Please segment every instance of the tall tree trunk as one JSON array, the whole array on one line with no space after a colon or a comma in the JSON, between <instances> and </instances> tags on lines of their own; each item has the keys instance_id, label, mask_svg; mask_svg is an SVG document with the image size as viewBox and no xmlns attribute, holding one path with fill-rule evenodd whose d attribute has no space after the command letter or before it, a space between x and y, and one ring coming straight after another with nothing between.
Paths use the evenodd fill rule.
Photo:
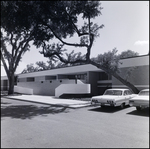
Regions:
<instances>
[{"instance_id":1,"label":"tall tree trunk","mask_svg":"<svg viewBox=\"0 0 150 149\"><path fill-rule=\"evenodd\" d=\"M11 73L11 75L9 75L8 81L9 79L9 84L8 95L14 94L14 73Z\"/></svg>"},{"instance_id":2,"label":"tall tree trunk","mask_svg":"<svg viewBox=\"0 0 150 149\"><path fill-rule=\"evenodd\" d=\"M134 85L129 82L125 80L115 73L111 74L122 83L128 87L136 94L140 93L139 92L139 91Z\"/></svg>"}]
</instances>

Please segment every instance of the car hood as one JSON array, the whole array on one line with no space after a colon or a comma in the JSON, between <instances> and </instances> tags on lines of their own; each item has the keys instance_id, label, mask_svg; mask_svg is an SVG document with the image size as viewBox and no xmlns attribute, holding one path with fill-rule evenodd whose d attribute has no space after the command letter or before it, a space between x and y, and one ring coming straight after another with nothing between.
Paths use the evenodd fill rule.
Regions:
<instances>
[{"instance_id":1,"label":"car hood","mask_svg":"<svg viewBox=\"0 0 150 149\"><path fill-rule=\"evenodd\" d=\"M141 96L137 95L137 96L132 98L131 100L149 100L149 96Z\"/></svg>"}]
</instances>

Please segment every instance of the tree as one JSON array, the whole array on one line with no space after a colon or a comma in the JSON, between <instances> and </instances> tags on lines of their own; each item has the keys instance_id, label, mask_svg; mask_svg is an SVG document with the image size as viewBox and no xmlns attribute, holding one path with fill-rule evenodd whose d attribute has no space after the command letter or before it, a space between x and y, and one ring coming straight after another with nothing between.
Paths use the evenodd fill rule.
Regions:
<instances>
[{"instance_id":1,"label":"tree","mask_svg":"<svg viewBox=\"0 0 150 149\"><path fill-rule=\"evenodd\" d=\"M1 5L2 7L2 26L8 34L18 34L23 32L24 36L26 32L29 37L28 41L33 40L37 48L41 47L43 48L41 52L45 57L50 57L54 59L59 60L67 65L68 64L92 64L108 73L109 73L133 90L136 94L138 92L137 88L132 84L123 79L116 71L118 62L118 60L114 59L115 56L115 52L109 53L107 54L114 56L111 59L104 58L106 62L102 63L98 63L95 59L90 58L92 46L97 36L99 36L98 31L104 27L104 25L99 25L96 23L94 23L94 19L100 16L102 8L100 1L26 1L19 1L15 2L3 1ZM65 46L75 47L82 48L86 49L86 55L78 54L73 52L65 54L66 51ZM76 34L79 38L79 42L71 43L68 39L75 36ZM57 44L52 43L52 39L57 39ZM83 24L81 25L79 24L79 20L82 20ZM11 39L9 36L9 40ZM14 61L11 62L14 63Z\"/></svg>"},{"instance_id":2,"label":"tree","mask_svg":"<svg viewBox=\"0 0 150 149\"><path fill-rule=\"evenodd\" d=\"M8 94L13 94L14 78L15 72L18 65L24 53L28 50L29 50L29 42L32 40L30 35L31 33L28 34L24 33L23 33L24 35L23 36L21 32L15 33L12 32L12 33L6 35L2 37L1 38L1 59L7 75L8 76L9 86ZM6 45L7 43L11 44L9 45L11 49L9 50L7 50L7 46Z\"/></svg>"},{"instance_id":3,"label":"tree","mask_svg":"<svg viewBox=\"0 0 150 149\"><path fill-rule=\"evenodd\" d=\"M138 55L140 54L131 50L127 50L122 52L120 53L122 54L118 55L120 58L120 59L129 58L140 56ZM133 71L139 67L136 66L134 67L132 67L127 70L126 74L124 74L124 79L127 81L130 77L131 76Z\"/></svg>"},{"instance_id":4,"label":"tree","mask_svg":"<svg viewBox=\"0 0 150 149\"><path fill-rule=\"evenodd\" d=\"M28 67L24 69L21 73L26 73L33 72L37 72L38 70L38 68L33 66L35 65L32 63L30 64L29 64L25 67Z\"/></svg>"},{"instance_id":5,"label":"tree","mask_svg":"<svg viewBox=\"0 0 150 149\"><path fill-rule=\"evenodd\" d=\"M1 4L1 60L2 62L7 75L8 76L9 86L8 94L13 94L14 90L14 77L16 69L24 53L28 50L29 50L29 42L33 40L33 36L32 36L35 30L35 27L36 25L30 23L30 26L26 27L27 28L18 26L17 25L16 21L23 25L24 21L24 19L22 19L23 15L23 12L21 16L21 19L19 15L18 14L18 18L14 19L16 15L15 13L18 9L20 11L18 7L19 6L23 8L22 9L22 13L23 11L25 16L25 7L22 7L23 5L23 3L15 1L11 2L7 1L2 1Z\"/></svg>"},{"instance_id":6,"label":"tree","mask_svg":"<svg viewBox=\"0 0 150 149\"><path fill-rule=\"evenodd\" d=\"M57 65L57 60L52 58L48 58L48 59L47 63L46 63L42 61L38 61L34 64L36 65L35 67L33 63L27 65L25 69L22 69L24 70L20 73L27 73L40 71L47 70L55 68L58 68L66 64L63 64L65 63L59 62Z\"/></svg>"},{"instance_id":7,"label":"tree","mask_svg":"<svg viewBox=\"0 0 150 149\"><path fill-rule=\"evenodd\" d=\"M101 14L101 11L102 7L100 7L100 2L96 1L68 1L64 3L59 3L61 7L60 8L59 10L55 12L55 16L60 19L56 20L47 15L54 15L49 13L45 13L45 9L41 9L46 7L41 7L39 11L43 18L41 22L44 28L54 35L56 39L57 39L62 43L60 44L54 45L53 43L52 47L49 43L43 42L43 40L36 41L35 44L38 46L42 46L44 51L40 52L46 57L56 57L62 62L66 64L86 63L94 65L100 69L104 70L106 73L110 74L116 78L125 85L129 87L134 93L138 93L139 91L135 86L119 75L118 71L119 59L121 57L116 57L116 52L117 50L115 49L111 52L106 53L103 55L100 54L97 58L90 58L91 51L95 38L98 37L98 30L104 27L104 25L99 25L95 23L94 23L93 19ZM83 48L82 47L86 48L86 54L84 55L75 55L74 53L70 53L68 57L66 59L63 54L65 50L66 49L62 50L64 45ZM73 43L69 42L63 39L66 39L68 34L71 37L76 34L77 34L81 42L77 43ZM83 26L79 27L78 28L78 24L79 16L84 20Z\"/></svg>"},{"instance_id":8,"label":"tree","mask_svg":"<svg viewBox=\"0 0 150 149\"><path fill-rule=\"evenodd\" d=\"M59 10L60 9L62 4L67 2L49 1L48 2L44 1L2 1L1 4L1 60L4 66L8 79L9 83L9 87L8 94L13 94L14 90L14 75L17 67L24 53L28 50L29 50L29 45L30 41L34 41L37 46L40 44L39 40L46 41L47 41L53 38L54 36L52 32L49 32L49 30L43 27L44 26L40 23L46 19L40 14L42 10L46 13L45 9L50 11L46 11L50 13L51 19L50 21L54 21L53 26L55 22L58 22L54 25L58 25L59 21L59 18L55 17L55 12L59 11L59 16L61 16L61 9ZM8 43L10 47L9 49L8 47ZM71 30L66 33L69 33ZM45 15L43 16L46 17Z\"/></svg>"},{"instance_id":9,"label":"tree","mask_svg":"<svg viewBox=\"0 0 150 149\"><path fill-rule=\"evenodd\" d=\"M1 41L4 47L6 40L3 40L7 38L7 41L11 44L12 44L10 40L15 38L17 36L16 40L20 39L21 40L25 38L27 33L27 35L31 37L29 41L34 40L34 44L38 46L55 37L55 32L53 31L59 32L58 36L60 37L64 37L64 38L69 34L71 37L74 33L74 28L73 24L70 24L70 20L74 22L71 23L73 23L77 22L77 17L75 16L81 14L81 10L87 2L85 1L81 2L81 1L77 2L65 1L12 1L14 2L8 1L2 1L1 4L1 33L4 32L7 34L7 37L5 38L1 36ZM76 5L77 9L78 10L73 10L71 15L72 18L65 12L74 7L74 9L75 9L74 4ZM6 52L4 49L3 51L2 55L3 55L9 51L5 46ZM14 44L13 42L14 46L15 47L13 51L16 51L17 45L15 41ZM50 26L46 26L49 24L43 25L49 21ZM74 44L81 47L84 45L76 44ZM20 41L21 44L23 44L23 41ZM87 10L82 9L82 11L86 11ZM82 3L82 8L81 6ZM58 28L55 27L57 26ZM34 34L34 39L33 37ZM19 40L18 43L19 45Z\"/></svg>"},{"instance_id":10,"label":"tree","mask_svg":"<svg viewBox=\"0 0 150 149\"><path fill-rule=\"evenodd\" d=\"M134 57L139 55L140 54L131 50L125 50L127 51L123 51L120 55L121 60L123 58L127 58Z\"/></svg>"},{"instance_id":11,"label":"tree","mask_svg":"<svg viewBox=\"0 0 150 149\"><path fill-rule=\"evenodd\" d=\"M120 72L119 65L123 64L120 61L120 55L117 55L117 49L115 48L111 51L103 53L105 54L100 54L96 57L91 59L91 64L92 64L103 70L107 73L112 75L113 76L125 85L129 87L134 93L138 93L139 92L137 88L131 83L128 80L128 78L135 69L136 68L132 68L128 70L126 74L124 74L124 77L120 75ZM128 51L126 52L122 52L125 53L128 55Z\"/></svg>"}]
</instances>

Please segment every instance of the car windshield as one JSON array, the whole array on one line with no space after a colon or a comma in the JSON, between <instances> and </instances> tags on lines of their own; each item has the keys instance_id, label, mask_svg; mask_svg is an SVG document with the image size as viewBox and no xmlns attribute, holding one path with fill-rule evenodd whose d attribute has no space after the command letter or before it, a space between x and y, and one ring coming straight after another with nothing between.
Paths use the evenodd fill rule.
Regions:
<instances>
[{"instance_id":1,"label":"car windshield","mask_svg":"<svg viewBox=\"0 0 150 149\"><path fill-rule=\"evenodd\" d=\"M106 90L104 94L105 95L122 95L122 91L118 90Z\"/></svg>"},{"instance_id":2,"label":"car windshield","mask_svg":"<svg viewBox=\"0 0 150 149\"><path fill-rule=\"evenodd\" d=\"M149 95L149 91L142 91L138 94L142 96L145 95Z\"/></svg>"}]
</instances>

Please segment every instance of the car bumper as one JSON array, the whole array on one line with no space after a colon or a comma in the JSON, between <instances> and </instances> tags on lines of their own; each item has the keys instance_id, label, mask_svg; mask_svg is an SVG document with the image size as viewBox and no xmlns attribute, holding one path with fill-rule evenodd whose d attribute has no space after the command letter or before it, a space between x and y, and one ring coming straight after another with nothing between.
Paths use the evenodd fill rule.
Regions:
<instances>
[{"instance_id":1,"label":"car bumper","mask_svg":"<svg viewBox=\"0 0 150 149\"><path fill-rule=\"evenodd\" d=\"M134 101L130 101L129 104L130 106L139 107L143 107L144 108L149 107L149 103L145 102L145 103L136 102Z\"/></svg>"},{"instance_id":2,"label":"car bumper","mask_svg":"<svg viewBox=\"0 0 150 149\"><path fill-rule=\"evenodd\" d=\"M114 103L113 104L107 103L103 103L92 101L91 100L91 105L97 106L95 105L102 106L112 106L113 107L117 105Z\"/></svg>"}]
</instances>

